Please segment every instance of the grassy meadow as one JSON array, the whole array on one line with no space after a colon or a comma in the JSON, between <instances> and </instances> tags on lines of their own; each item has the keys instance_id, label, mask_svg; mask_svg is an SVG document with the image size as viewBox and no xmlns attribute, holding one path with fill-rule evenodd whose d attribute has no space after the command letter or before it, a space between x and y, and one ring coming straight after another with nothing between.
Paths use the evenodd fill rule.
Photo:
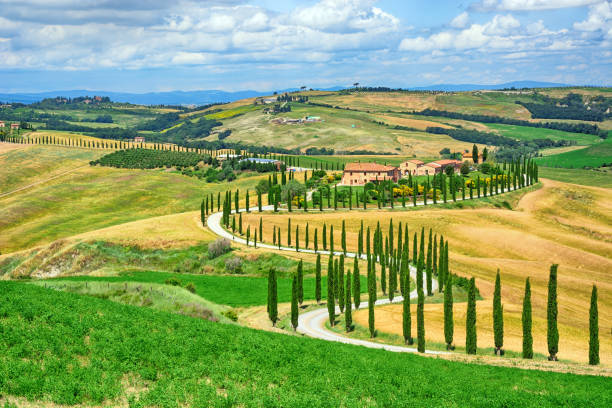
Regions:
<instances>
[{"instance_id":1,"label":"grassy meadow","mask_svg":"<svg viewBox=\"0 0 612 408\"><path fill-rule=\"evenodd\" d=\"M11 335L0 337L0 392L5 403L41 405L45 404L178 407L183 406L217 406L240 405L246 407L316 406L417 406L450 405L484 407L521 406L606 406L612 403L608 378L474 365L370 349L255 330L97 299L16 282L0 282L1 311L0 330Z\"/></svg>"},{"instance_id":2,"label":"grassy meadow","mask_svg":"<svg viewBox=\"0 0 612 408\"><path fill-rule=\"evenodd\" d=\"M554 155L537 158L536 162L542 167L580 168L589 167L598 167L604 165L608 165L612 164L612 139L606 139L601 142L583 149L571 151Z\"/></svg>"}]
</instances>

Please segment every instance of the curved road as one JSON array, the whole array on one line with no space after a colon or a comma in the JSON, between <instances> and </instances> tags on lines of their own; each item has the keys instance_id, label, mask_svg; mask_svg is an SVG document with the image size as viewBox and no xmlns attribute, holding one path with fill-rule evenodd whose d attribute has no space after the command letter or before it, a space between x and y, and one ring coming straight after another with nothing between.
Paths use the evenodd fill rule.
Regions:
<instances>
[{"instance_id":1,"label":"curved road","mask_svg":"<svg viewBox=\"0 0 612 408\"><path fill-rule=\"evenodd\" d=\"M326 308L320 308L299 315L297 331L308 336L325 340L363 346L373 348L382 349L395 352L407 352L416 353L417 349L413 347L405 347L401 346L387 345L380 343L346 337L331 331L325 327L325 323L328 319L328 312ZM207 220L207 225L211 231L220 236L241 244L246 244L246 240L227 231L221 225L222 212L217 212L209 216ZM258 247L276 250L296 252L295 248L280 246L280 247L262 243L257 243ZM375 305L382 305L391 303L388 298L376 300ZM416 279L416 268L410 265L410 274L413 279ZM398 296L393 298L393 303L403 302L403 296ZM446 354L446 352L426 350L427 354ZM262 210L266 211L273 210L273 205L262 206ZM410 294L410 299L417 298L417 292L415 288ZM434 278L432 281L432 289L435 291L438 287L437 282ZM308 249L299 249L299 252L308 253L315 253L315 251ZM323 255L329 255L330 251L321 250L317 252ZM358 255L354 253L347 252L346 256L352 258ZM359 308L364 308L368 306L368 302L362 302ZM340 255L344 252L338 252L334 251L334 255ZM336 312L340 313L339 307L336 307ZM366 260L366 255L362 255L361 258ZM239 211L244 212L244 208ZM234 209L231 213L235 213Z\"/></svg>"}]
</instances>

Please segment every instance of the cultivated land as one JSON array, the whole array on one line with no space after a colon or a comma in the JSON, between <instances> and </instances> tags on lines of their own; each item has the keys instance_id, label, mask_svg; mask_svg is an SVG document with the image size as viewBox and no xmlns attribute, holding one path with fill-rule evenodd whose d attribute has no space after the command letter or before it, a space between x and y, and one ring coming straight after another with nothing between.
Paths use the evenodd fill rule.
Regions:
<instances>
[{"instance_id":1,"label":"cultivated land","mask_svg":"<svg viewBox=\"0 0 612 408\"><path fill-rule=\"evenodd\" d=\"M320 147L394 154L300 156L300 166L332 168L355 161L397 164L415 156L425 161L440 159L440 149L471 150L472 144L425 131L429 126L472 129L527 141L544 138L576 142L576 146L556 147L539 159L540 185L484 199L412 209L376 210L373 203L368 210L256 213L254 187L270 173L245 172L232 182L213 182L183 175L176 169L135 170L87 165L110 150L0 143L0 332L0 403L9 406L229 406L609 406L612 359L612 257L612 174L609 167L581 168L612 162L608 141L593 135L538 128L415 115L404 113L427 108L536 121L580 121L535 119L516 100L532 102L531 91L438 94L409 92L305 92L311 102L360 110L356 111L291 102L292 111L269 116L251 99L188 112L180 108L149 108L124 105L100 108L35 110L90 120L109 113L115 123L69 122L92 128L129 128L167 113L177 113L183 118L220 121L232 133L221 141L289 148ZM271 244L273 226L280 228L286 245L288 217L300 230L300 247L304 247L304 227L309 222L311 247L315 229L334 224L336 251L340 248L341 222L346 221L348 251L355 251L360 220L373 229L378 221L385 231L391 218L410 227L410 239L423 226L449 241L451 273L475 278L482 299L477 302L478 357L465 356L465 291L457 288L454 309L456 354L431 358L375 350L294 336L289 321L292 275L301 259L304 263L304 312L313 310L315 255L250 247L235 243L228 252L212 257L208 248L219 237L201 223L199 207L203 197L217 194L240 189L242 207L246 189L251 190L251 214L242 214L252 233L263 220L264 241ZM546 297L550 263L559 263L559 363L546 362ZM501 269L506 358L493 357L492 320L493 280L497 269ZM521 360L521 304L526 276L531 277L535 361ZM587 368L589 299L592 283L599 287L600 366ZM377 341L394 343L402 333L401 304L376 307ZM424 305L427 349L443 349L442 301L438 293ZM268 268L277 268L280 322L273 328L266 314ZM102 143L104 135L41 129L28 135ZM271 123L273 117L299 118L309 115L319 116L325 121L291 126ZM609 96L609 89L538 90L557 98L572 93ZM354 312L357 338L367 332L367 311ZM147 138L173 132L169 129L139 132ZM323 299L326 294L327 256L323 256ZM218 140L215 132L187 142ZM362 290L366 289L365 262L361 260ZM416 336L416 306L412 304L413 332ZM612 120L596 123L603 129L612 129ZM532 370L486 366L482 364L515 366ZM551 373L544 370L560 370L584 375Z\"/></svg>"}]
</instances>

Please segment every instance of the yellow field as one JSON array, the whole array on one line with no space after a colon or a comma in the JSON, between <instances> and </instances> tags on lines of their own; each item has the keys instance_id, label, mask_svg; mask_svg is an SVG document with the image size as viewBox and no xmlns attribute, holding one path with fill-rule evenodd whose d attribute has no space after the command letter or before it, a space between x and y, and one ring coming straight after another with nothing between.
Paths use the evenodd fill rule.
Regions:
<instances>
[{"instance_id":1,"label":"yellow field","mask_svg":"<svg viewBox=\"0 0 612 408\"><path fill-rule=\"evenodd\" d=\"M598 284L601 352L602 360L605 364L612 363L612 274L612 190L544 180L542 189L524 195L515 211L488 208L457 210L427 209L416 211L354 211L340 214L331 212L316 215L297 212L291 215L293 231L300 224L302 247L304 243L304 229L306 222L310 222L312 240L314 227L321 229L323 222L334 225L335 247L340 248L341 219L345 220L347 227L347 247L355 251L360 220L373 229L378 221L386 232L390 218L397 222L408 223L411 236L423 226L443 235L449 242L451 271L460 275L476 277L477 285L487 304L492 297L495 272L500 267L503 287L502 294L507 317L507 344L510 349L517 344L513 334L520 333L520 310L526 277L531 278L535 333L539 328L538 319L545 319L548 276L550 263L559 263L559 320L561 328L560 357L585 361L588 344L588 313L592 283ZM283 228L282 241L286 242L286 230L288 214L264 215L264 241L271 242L273 225ZM258 225L260 214L252 214L243 218L254 228ZM479 328L490 330L487 316L482 312L479 317ZM540 351L545 338L538 334L535 339L536 351ZM481 346L492 346L483 331ZM402 311L389 306L390 313ZM456 316L460 329L460 319L458 311ZM435 340L435 329L429 330ZM460 331L456 343L461 344ZM428 306L436 310L440 306Z\"/></svg>"}]
</instances>

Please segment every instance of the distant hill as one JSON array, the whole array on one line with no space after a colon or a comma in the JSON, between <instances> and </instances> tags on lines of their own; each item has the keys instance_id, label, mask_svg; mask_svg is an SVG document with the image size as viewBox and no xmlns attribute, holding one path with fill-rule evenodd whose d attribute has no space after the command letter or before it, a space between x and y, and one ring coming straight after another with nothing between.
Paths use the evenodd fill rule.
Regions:
<instances>
[{"instance_id":1,"label":"distant hill","mask_svg":"<svg viewBox=\"0 0 612 408\"><path fill-rule=\"evenodd\" d=\"M506 83L486 85L476 84L442 84L410 88L408 89L415 90L446 91L457 92L466 91L487 90L511 88L540 88L561 87L572 86L567 84L545 82L533 81L515 81Z\"/></svg>"},{"instance_id":2,"label":"distant hill","mask_svg":"<svg viewBox=\"0 0 612 408\"><path fill-rule=\"evenodd\" d=\"M180 91L157 92L143 93L131 93L83 90L59 90L36 93L0 93L0 101L5 102L33 103L46 98L51 98L60 96L72 98L87 95L108 96L112 101L121 102L126 102L143 105L203 105L218 102L231 102L242 99L273 94L273 91L262 92L250 90L231 92L216 90ZM533 81L515 81L499 84L488 85L468 84L441 84L422 87L411 87L406 89L415 90L466 91L499 89L504 88L537 88L570 86L565 84ZM337 91L347 87L335 86L318 90L331 91ZM275 91L279 93L297 91L297 87Z\"/></svg>"}]
</instances>

